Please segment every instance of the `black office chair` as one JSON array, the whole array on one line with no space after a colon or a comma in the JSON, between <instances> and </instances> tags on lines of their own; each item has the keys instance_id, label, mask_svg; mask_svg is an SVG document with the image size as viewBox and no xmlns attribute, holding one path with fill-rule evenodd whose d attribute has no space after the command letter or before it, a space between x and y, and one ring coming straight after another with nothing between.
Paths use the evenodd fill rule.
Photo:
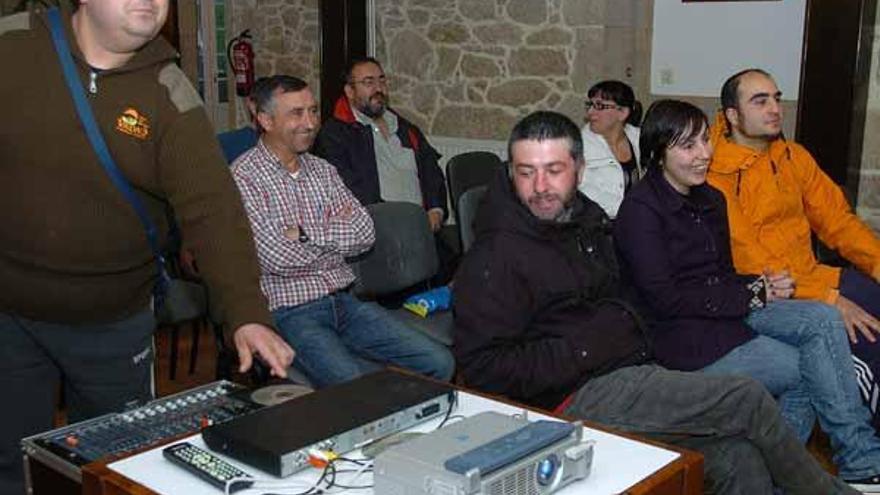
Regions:
<instances>
[{"instance_id":1,"label":"black office chair","mask_svg":"<svg viewBox=\"0 0 880 495\"><path fill-rule=\"evenodd\" d=\"M487 185L498 169L504 166L502 161L495 153L484 151L474 151L460 154L451 158L446 166L447 179L453 208L457 216L461 196L468 190L478 186ZM458 215L455 221L459 221Z\"/></svg>"},{"instance_id":2,"label":"black office chair","mask_svg":"<svg viewBox=\"0 0 880 495\"><path fill-rule=\"evenodd\" d=\"M201 282L177 280L169 287L169 291L165 297L165 302L156 315L158 328L170 328L170 356L169 379L174 380L176 378L180 336L180 329L188 324L192 329L192 342L190 353L189 374L194 372L198 353L199 337L202 327L208 320L208 311L207 290Z\"/></svg>"},{"instance_id":3,"label":"black office chair","mask_svg":"<svg viewBox=\"0 0 880 495\"><path fill-rule=\"evenodd\" d=\"M459 220L458 225L462 248L462 253L466 253L469 249L475 240L474 223L476 215L483 198L488 190L488 186L477 186L466 191L460 196L458 214Z\"/></svg>"},{"instance_id":4,"label":"black office chair","mask_svg":"<svg viewBox=\"0 0 880 495\"><path fill-rule=\"evenodd\" d=\"M376 240L372 249L352 260L352 266L357 278L352 291L361 300L372 300L425 283L437 272L439 266L432 232L423 209L416 204L400 202L383 202L366 206L375 225ZM424 319L402 308L390 311L407 325L448 346L452 344L452 319L450 311L438 312Z\"/></svg>"},{"instance_id":5,"label":"black office chair","mask_svg":"<svg viewBox=\"0 0 880 495\"><path fill-rule=\"evenodd\" d=\"M224 320L221 309L211 298L209 290L199 274L195 261L182 246L181 240L175 225L169 238L169 249L166 255L166 269L174 279L169 286L163 304L156 313L157 327L170 329L170 356L169 377L171 381L176 378L180 336L180 328L189 325L192 330L188 372L191 376L196 369L202 330L207 326L214 334L217 350L215 375L217 379L231 379L236 358L234 350L230 350L225 343L223 336Z\"/></svg>"}]
</instances>

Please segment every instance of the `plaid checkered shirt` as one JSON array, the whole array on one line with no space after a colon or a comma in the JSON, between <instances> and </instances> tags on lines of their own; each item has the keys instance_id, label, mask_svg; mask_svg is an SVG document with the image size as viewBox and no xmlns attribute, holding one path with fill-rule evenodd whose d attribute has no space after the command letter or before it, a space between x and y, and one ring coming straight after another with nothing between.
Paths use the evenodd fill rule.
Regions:
<instances>
[{"instance_id":1,"label":"plaid checkered shirt","mask_svg":"<svg viewBox=\"0 0 880 495\"><path fill-rule=\"evenodd\" d=\"M261 271L261 287L269 301L270 310L297 305L316 300L347 287L354 281L355 277L345 258L362 253L371 247L375 238L373 223L367 211L346 187L333 166L324 160L308 153L299 155L300 170L292 175L261 139L256 146L237 159L232 166L232 175L239 189L254 234ZM296 226L300 231L299 239L287 239L285 232Z\"/></svg>"}]
</instances>

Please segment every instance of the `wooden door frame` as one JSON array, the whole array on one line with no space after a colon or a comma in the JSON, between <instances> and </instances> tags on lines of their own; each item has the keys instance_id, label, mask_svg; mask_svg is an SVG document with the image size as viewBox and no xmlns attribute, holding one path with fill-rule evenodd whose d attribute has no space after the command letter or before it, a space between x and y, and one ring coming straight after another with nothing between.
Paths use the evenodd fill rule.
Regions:
<instances>
[{"instance_id":1,"label":"wooden door frame","mask_svg":"<svg viewBox=\"0 0 880 495\"><path fill-rule=\"evenodd\" d=\"M374 14L369 14L372 0L320 0L321 60L320 84L321 112L324 120L330 117L336 100L342 93L343 84L342 74L351 59L368 55L369 31L375 32Z\"/></svg>"},{"instance_id":2,"label":"wooden door frame","mask_svg":"<svg viewBox=\"0 0 880 495\"><path fill-rule=\"evenodd\" d=\"M811 152L822 169L843 188L853 205L857 201L869 88L872 50L877 0L807 0L805 20L800 89L795 139Z\"/></svg>"}]
</instances>

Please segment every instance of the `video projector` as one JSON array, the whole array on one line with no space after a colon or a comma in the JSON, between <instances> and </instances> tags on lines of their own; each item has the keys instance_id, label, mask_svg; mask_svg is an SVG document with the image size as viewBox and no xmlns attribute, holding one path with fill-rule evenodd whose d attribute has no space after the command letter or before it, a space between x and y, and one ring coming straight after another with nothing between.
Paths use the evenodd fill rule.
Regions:
<instances>
[{"instance_id":1,"label":"video projector","mask_svg":"<svg viewBox=\"0 0 880 495\"><path fill-rule=\"evenodd\" d=\"M374 467L375 493L401 495L495 495L546 495L589 475L592 463L594 442L582 440L582 425L556 421L531 421L490 411L478 414L423 436L390 448L376 457Z\"/></svg>"}]
</instances>

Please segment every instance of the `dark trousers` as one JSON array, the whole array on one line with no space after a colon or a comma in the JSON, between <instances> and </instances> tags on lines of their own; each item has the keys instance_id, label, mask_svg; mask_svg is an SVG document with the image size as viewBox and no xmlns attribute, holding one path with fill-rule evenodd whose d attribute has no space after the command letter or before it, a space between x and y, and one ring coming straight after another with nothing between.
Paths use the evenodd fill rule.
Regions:
<instances>
[{"instance_id":1,"label":"dark trousers","mask_svg":"<svg viewBox=\"0 0 880 495\"><path fill-rule=\"evenodd\" d=\"M859 334L859 341L851 346L856 371L857 379L863 400L870 410L872 415L872 424L876 431L880 432L880 382L880 339L878 335L878 342L872 343ZM858 305L876 318L880 319L880 284L856 269L843 269L839 286L840 294Z\"/></svg>"},{"instance_id":2,"label":"dark trousers","mask_svg":"<svg viewBox=\"0 0 880 495\"><path fill-rule=\"evenodd\" d=\"M564 413L583 418L660 441L699 451L705 456L705 493L730 494L772 494L774 484L788 495L803 495L858 494L855 490L823 470L805 449L781 417L775 401L758 382L746 377L720 376L672 371L651 365L624 368L590 381L577 392Z\"/></svg>"},{"instance_id":3,"label":"dark trousers","mask_svg":"<svg viewBox=\"0 0 880 495\"><path fill-rule=\"evenodd\" d=\"M110 412L122 410L128 405L149 400L152 396L152 368L153 360L152 335L155 328L155 320L151 311L144 311L123 320L106 324L66 325L33 321L0 312L0 388L8 401L0 414L0 494L24 494L23 466L20 439L52 429L59 382L63 384L69 423Z\"/></svg>"}]
</instances>

